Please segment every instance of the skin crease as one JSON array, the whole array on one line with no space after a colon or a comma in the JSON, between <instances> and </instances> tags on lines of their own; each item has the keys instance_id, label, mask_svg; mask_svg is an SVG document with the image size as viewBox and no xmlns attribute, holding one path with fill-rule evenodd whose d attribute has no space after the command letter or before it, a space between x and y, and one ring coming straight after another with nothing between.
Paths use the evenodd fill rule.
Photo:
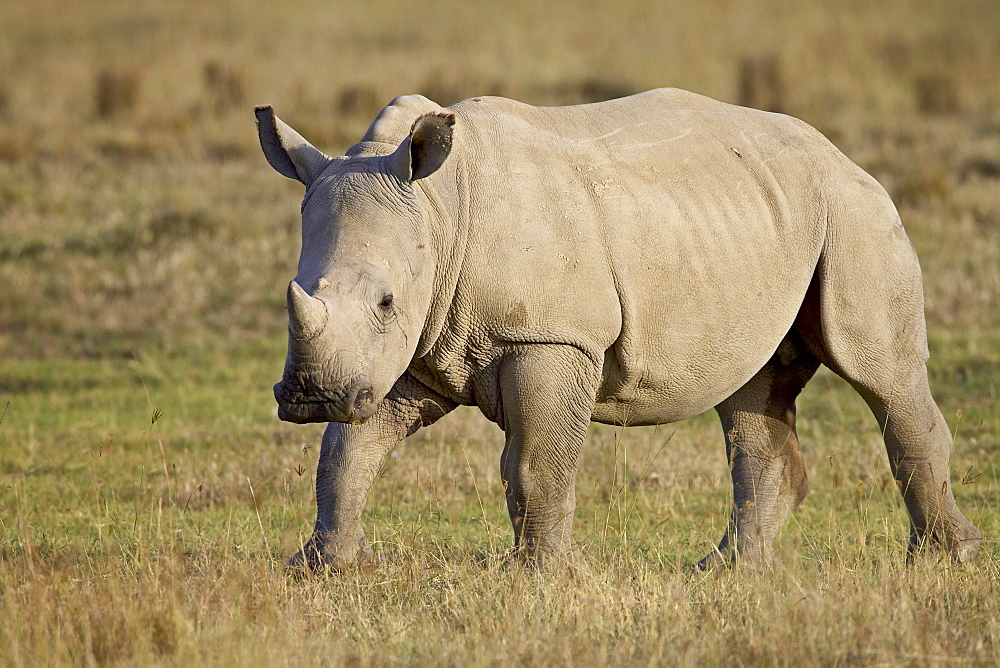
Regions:
<instances>
[{"instance_id":1,"label":"skin crease","mask_svg":"<svg viewBox=\"0 0 1000 668\"><path fill-rule=\"evenodd\" d=\"M637 425L679 421L715 406L724 431L734 487L734 509L727 533L699 565L770 562L776 532L809 490L795 430L795 399L821 363L847 379L868 403L885 434L887 453L911 519L911 555L925 544L940 546L959 562L974 558L983 537L954 504L948 470L951 436L926 384L927 353L920 268L891 201L880 186L809 126L792 118L728 105L683 91L664 89L604 103L558 108L537 108L501 98L474 98L445 109L420 96L399 97L381 112L364 137L340 159L324 155L263 107L256 110L262 149L274 169L305 184L301 261L289 295L290 339L285 375L274 391L283 420L327 422L317 473L317 521L311 540L289 565L343 568L373 557L360 522L367 494L384 458L398 441L461 405L476 405L507 437L500 463L514 535L515 555L532 565L552 569L581 560L572 536L577 462L589 421Z\"/></svg>"}]
</instances>

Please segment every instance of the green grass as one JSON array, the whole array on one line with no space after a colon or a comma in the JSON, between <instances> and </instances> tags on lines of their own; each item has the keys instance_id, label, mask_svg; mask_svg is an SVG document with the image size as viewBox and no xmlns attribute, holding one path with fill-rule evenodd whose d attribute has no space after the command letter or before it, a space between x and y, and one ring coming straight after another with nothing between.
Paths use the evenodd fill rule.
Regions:
<instances>
[{"instance_id":1,"label":"green grass","mask_svg":"<svg viewBox=\"0 0 1000 668\"><path fill-rule=\"evenodd\" d=\"M819 4L764 0L747 3L439 3L405 8L389 2L307 3L293 8L264 3L62 3L44 0L3 5L0 68L0 614L0 657L8 664L501 664L875 664L995 663L1000 658L998 477L1000 473L1000 104L1000 19L991 0ZM891 479L877 426L861 399L830 372L820 372L799 401L799 428L811 493L779 535L775 569L693 574L688 567L714 545L725 528L731 496L720 428L713 413L654 429L592 428L578 478L577 535L590 572L545 577L504 564L512 539L497 469L503 435L471 409L462 409L398 446L377 480L364 519L379 561L371 568L304 580L287 575L281 565L311 532L315 465L321 429L278 422L270 389L281 373L285 347L284 287L298 258L298 186L272 173L257 148L251 106L268 102L320 147L337 154L360 136L378 108L398 93L424 92L441 103L496 92L539 104L559 104L670 84L738 103L742 60L771 55L783 85L762 92L781 108L817 126L884 184L897 203L924 270L933 390L956 437L951 469L958 503L989 538L977 563L958 568L932 554L905 566L906 515Z\"/></svg>"}]
</instances>

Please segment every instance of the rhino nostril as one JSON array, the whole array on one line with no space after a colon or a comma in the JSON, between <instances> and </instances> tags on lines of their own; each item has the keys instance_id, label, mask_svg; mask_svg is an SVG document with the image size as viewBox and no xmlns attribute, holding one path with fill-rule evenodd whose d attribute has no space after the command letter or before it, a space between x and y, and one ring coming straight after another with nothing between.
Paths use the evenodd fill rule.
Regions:
<instances>
[{"instance_id":1,"label":"rhino nostril","mask_svg":"<svg viewBox=\"0 0 1000 668\"><path fill-rule=\"evenodd\" d=\"M355 396L351 406L354 420L361 421L365 421L375 413L376 404L371 387L366 387L363 389L359 390Z\"/></svg>"},{"instance_id":2,"label":"rhino nostril","mask_svg":"<svg viewBox=\"0 0 1000 668\"><path fill-rule=\"evenodd\" d=\"M357 393L354 403L354 407L356 411L362 411L367 405L372 403L374 399L371 389L367 388L360 391Z\"/></svg>"}]
</instances>

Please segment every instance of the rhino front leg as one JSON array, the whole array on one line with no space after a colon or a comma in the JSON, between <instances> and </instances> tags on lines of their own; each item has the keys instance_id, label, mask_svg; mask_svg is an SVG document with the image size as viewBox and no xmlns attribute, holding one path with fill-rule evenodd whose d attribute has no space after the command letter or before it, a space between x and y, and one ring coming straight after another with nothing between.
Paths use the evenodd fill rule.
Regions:
<instances>
[{"instance_id":1,"label":"rhino front leg","mask_svg":"<svg viewBox=\"0 0 1000 668\"><path fill-rule=\"evenodd\" d=\"M316 485L317 518L312 536L300 551L291 557L287 563L288 567L315 570L327 565L339 571L352 564L371 561L373 554L360 520L369 489L386 454L395 444L394 440L380 438L379 430L371 427L373 420L358 426L339 423L329 423L324 433L317 470Z\"/></svg>"},{"instance_id":2,"label":"rhino front leg","mask_svg":"<svg viewBox=\"0 0 1000 668\"><path fill-rule=\"evenodd\" d=\"M373 553L363 529L361 519L368 494L386 456L398 442L422 427L430 424L457 407L456 403L439 395L406 374L400 379L369 420L362 424L329 423L324 435L317 470L316 487L317 517L313 534L302 549L288 560L287 567L314 570L324 566L340 570L357 563L371 561Z\"/></svg>"},{"instance_id":3,"label":"rhino front leg","mask_svg":"<svg viewBox=\"0 0 1000 668\"><path fill-rule=\"evenodd\" d=\"M592 415L599 373L594 364L579 350L570 346L538 344L522 347L505 359L500 370L500 387L506 443L501 459L500 469L514 533L515 553L528 564L547 569L561 566L579 558L579 549L571 536L575 507L575 479L580 451Z\"/></svg>"}]
</instances>

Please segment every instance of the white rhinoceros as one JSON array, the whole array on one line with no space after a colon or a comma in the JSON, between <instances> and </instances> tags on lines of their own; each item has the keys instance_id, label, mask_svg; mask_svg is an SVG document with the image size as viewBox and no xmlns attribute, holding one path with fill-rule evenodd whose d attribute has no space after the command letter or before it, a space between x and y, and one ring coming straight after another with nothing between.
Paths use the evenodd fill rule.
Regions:
<instances>
[{"instance_id":1,"label":"white rhinoceros","mask_svg":"<svg viewBox=\"0 0 1000 668\"><path fill-rule=\"evenodd\" d=\"M795 398L822 363L857 389L876 417L911 520L910 552L932 542L963 562L977 554L982 535L956 507L948 477L951 435L926 383L927 351L920 268L893 204L881 186L808 125L793 118L725 104L687 92L667 88L608 102L546 109L496 97L473 98L445 108L419 95L397 98L380 113L364 137L341 158L325 156L263 106L256 110L261 146L272 167L306 185L299 270L288 289L289 347L283 380L274 387L281 420L327 423L317 472L317 520L312 538L290 564L344 566L372 556L360 522L367 494L384 458L398 441L461 405L475 405L507 434L500 465L518 555L533 564L554 564L579 553L572 536L577 462L589 422L648 426L681 420L714 407L720 416L733 476L734 508L726 535L702 563L769 560L778 529L808 490L795 429Z\"/></svg>"}]
</instances>

